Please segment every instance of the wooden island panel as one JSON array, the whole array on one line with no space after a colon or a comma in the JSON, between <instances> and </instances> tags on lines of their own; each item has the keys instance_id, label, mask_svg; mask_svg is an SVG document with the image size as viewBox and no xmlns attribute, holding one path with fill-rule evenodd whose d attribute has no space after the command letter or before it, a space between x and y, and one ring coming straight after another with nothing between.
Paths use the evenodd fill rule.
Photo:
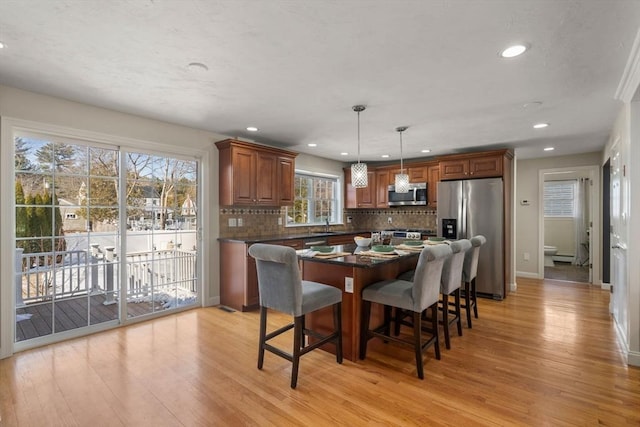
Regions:
<instances>
[{"instance_id":1,"label":"wooden island panel","mask_svg":"<svg viewBox=\"0 0 640 427\"><path fill-rule=\"evenodd\" d=\"M365 267L320 262L313 259L302 259L302 275L304 280L309 280L334 286L343 292L342 308L343 352L343 357L354 362L358 359L359 349L361 318L361 298L362 290L373 283L383 280L396 278L399 274L415 268L418 257L400 257L394 262ZM334 329L332 311L330 307L307 315L305 320L310 329L316 330L322 333L330 333ZM371 326L381 324L383 316L382 306L373 303ZM353 277L353 293L345 291L345 277ZM330 352L335 353L335 346L327 344L323 349Z\"/></svg>"}]
</instances>

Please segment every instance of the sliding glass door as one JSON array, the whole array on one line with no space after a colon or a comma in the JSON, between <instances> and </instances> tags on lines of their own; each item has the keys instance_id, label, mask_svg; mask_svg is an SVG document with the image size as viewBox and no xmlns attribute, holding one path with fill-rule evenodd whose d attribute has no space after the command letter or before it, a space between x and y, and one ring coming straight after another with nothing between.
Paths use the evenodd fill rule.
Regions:
<instances>
[{"instance_id":1,"label":"sliding glass door","mask_svg":"<svg viewBox=\"0 0 640 427\"><path fill-rule=\"evenodd\" d=\"M193 305L198 302L199 284L196 261L198 252L197 229L198 161L124 150L118 147L43 134L22 132L14 135L15 163L15 307L15 343L23 343L32 340L50 342L81 329L114 326L128 319Z\"/></svg>"}]
</instances>

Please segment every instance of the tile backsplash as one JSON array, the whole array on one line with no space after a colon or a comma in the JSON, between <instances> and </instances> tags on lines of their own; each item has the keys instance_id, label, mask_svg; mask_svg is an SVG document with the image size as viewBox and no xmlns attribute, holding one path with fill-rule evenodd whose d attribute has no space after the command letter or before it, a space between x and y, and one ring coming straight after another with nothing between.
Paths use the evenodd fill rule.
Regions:
<instances>
[{"instance_id":1,"label":"tile backsplash","mask_svg":"<svg viewBox=\"0 0 640 427\"><path fill-rule=\"evenodd\" d=\"M226 207L220 209L219 223L220 237L231 238L240 238L261 237L279 235L296 235L324 231L324 225L296 227L285 227L286 208L238 207ZM436 230L436 210L429 208L405 207L390 209L353 209L344 211L342 225L330 225L330 231L360 231L394 229L422 229ZM351 223L347 222L348 217L352 218Z\"/></svg>"}]
</instances>

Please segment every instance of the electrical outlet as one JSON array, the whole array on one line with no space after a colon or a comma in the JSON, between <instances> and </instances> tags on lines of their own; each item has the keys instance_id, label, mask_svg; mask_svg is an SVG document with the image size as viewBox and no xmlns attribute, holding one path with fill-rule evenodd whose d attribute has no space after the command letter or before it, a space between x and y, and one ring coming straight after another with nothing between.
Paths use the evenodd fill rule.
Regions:
<instances>
[{"instance_id":1,"label":"electrical outlet","mask_svg":"<svg viewBox=\"0 0 640 427\"><path fill-rule=\"evenodd\" d=\"M529 261L530 259L530 253L526 252L525 251L523 255L524 261Z\"/></svg>"},{"instance_id":2,"label":"electrical outlet","mask_svg":"<svg viewBox=\"0 0 640 427\"><path fill-rule=\"evenodd\" d=\"M277 220L278 225L282 225L282 218L280 217L278 217L278 222Z\"/></svg>"},{"instance_id":3,"label":"electrical outlet","mask_svg":"<svg viewBox=\"0 0 640 427\"><path fill-rule=\"evenodd\" d=\"M352 218L351 216L347 216L347 217L346 219L348 224L350 224L352 222Z\"/></svg>"},{"instance_id":4,"label":"electrical outlet","mask_svg":"<svg viewBox=\"0 0 640 427\"><path fill-rule=\"evenodd\" d=\"M237 222L238 227L242 227L243 225L243 218L239 218L238 217Z\"/></svg>"},{"instance_id":5,"label":"electrical outlet","mask_svg":"<svg viewBox=\"0 0 640 427\"><path fill-rule=\"evenodd\" d=\"M392 217L388 217L388 224L392 224Z\"/></svg>"},{"instance_id":6,"label":"electrical outlet","mask_svg":"<svg viewBox=\"0 0 640 427\"><path fill-rule=\"evenodd\" d=\"M351 277L345 277L345 292L349 293L353 293L353 278Z\"/></svg>"},{"instance_id":7,"label":"electrical outlet","mask_svg":"<svg viewBox=\"0 0 640 427\"><path fill-rule=\"evenodd\" d=\"M237 225L237 220L234 218L229 218L228 221L228 226L231 227L236 227Z\"/></svg>"}]
</instances>

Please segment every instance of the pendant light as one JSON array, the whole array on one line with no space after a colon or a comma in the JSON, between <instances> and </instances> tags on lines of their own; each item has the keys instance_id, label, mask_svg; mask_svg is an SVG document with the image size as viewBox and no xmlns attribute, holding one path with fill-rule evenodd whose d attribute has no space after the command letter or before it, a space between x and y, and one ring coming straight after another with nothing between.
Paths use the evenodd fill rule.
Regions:
<instances>
[{"instance_id":1,"label":"pendant light","mask_svg":"<svg viewBox=\"0 0 640 427\"><path fill-rule=\"evenodd\" d=\"M357 112L358 118L357 137L358 135L358 163L351 165L351 183L354 188L364 188L368 186L368 169L366 163L360 163L360 112L364 111L366 107L363 105L357 105L353 106L353 110Z\"/></svg>"},{"instance_id":2,"label":"pendant light","mask_svg":"<svg viewBox=\"0 0 640 427\"><path fill-rule=\"evenodd\" d=\"M401 160L400 169L400 173L395 175L395 192L400 193L407 193L409 189L409 176L404 171L403 163L402 136L402 132L409 128L406 126L396 127L396 131L400 134L400 162Z\"/></svg>"}]
</instances>

